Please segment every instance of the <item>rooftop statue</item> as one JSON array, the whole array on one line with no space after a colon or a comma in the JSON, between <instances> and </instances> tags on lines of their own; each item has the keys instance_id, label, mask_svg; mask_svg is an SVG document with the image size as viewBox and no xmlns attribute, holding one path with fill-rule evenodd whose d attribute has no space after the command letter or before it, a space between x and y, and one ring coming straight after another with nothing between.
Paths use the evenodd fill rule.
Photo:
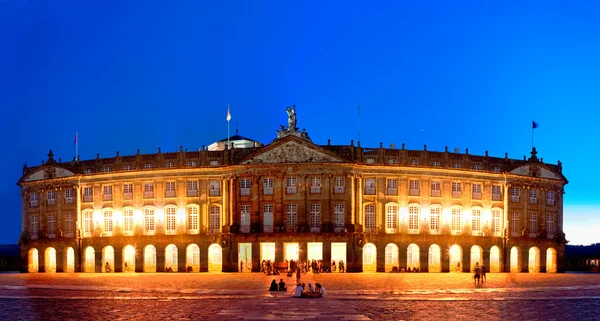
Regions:
<instances>
[{"instance_id":1,"label":"rooftop statue","mask_svg":"<svg viewBox=\"0 0 600 321\"><path fill-rule=\"evenodd\" d=\"M286 111L288 115L288 124L287 131L289 132L293 132L297 131L296 124L297 123L296 116L296 112L295 105L291 106L293 107L288 106L286 107Z\"/></svg>"},{"instance_id":2,"label":"rooftop statue","mask_svg":"<svg viewBox=\"0 0 600 321\"><path fill-rule=\"evenodd\" d=\"M277 138L285 137L289 135L293 135L310 141L308 134L304 128L301 133L296 126L297 125L296 110L295 105L286 107L286 112L288 116L288 126L286 127L280 124L280 129L276 130Z\"/></svg>"}]
</instances>

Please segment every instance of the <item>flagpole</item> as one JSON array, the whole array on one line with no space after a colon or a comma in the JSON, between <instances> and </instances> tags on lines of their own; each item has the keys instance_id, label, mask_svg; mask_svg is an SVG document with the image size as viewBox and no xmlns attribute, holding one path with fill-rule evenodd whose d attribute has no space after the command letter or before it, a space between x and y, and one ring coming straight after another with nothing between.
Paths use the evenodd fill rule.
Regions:
<instances>
[{"instance_id":1,"label":"flagpole","mask_svg":"<svg viewBox=\"0 0 600 321\"><path fill-rule=\"evenodd\" d=\"M360 142L360 101L358 101L358 142Z\"/></svg>"},{"instance_id":2,"label":"flagpole","mask_svg":"<svg viewBox=\"0 0 600 321\"><path fill-rule=\"evenodd\" d=\"M228 112L227 121L228 125L227 129L227 151L230 147L230 105L228 105Z\"/></svg>"},{"instance_id":3,"label":"flagpole","mask_svg":"<svg viewBox=\"0 0 600 321\"><path fill-rule=\"evenodd\" d=\"M75 159L78 160L78 132L76 132L75 142L76 154L76 155Z\"/></svg>"}]
</instances>

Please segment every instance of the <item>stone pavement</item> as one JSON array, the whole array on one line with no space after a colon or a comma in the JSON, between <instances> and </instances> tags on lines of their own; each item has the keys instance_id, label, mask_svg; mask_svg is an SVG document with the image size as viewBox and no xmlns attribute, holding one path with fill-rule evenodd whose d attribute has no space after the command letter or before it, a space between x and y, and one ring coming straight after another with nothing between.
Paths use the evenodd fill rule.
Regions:
<instances>
[{"instance_id":1,"label":"stone pavement","mask_svg":"<svg viewBox=\"0 0 600 321\"><path fill-rule=\"evenodd\" d=\"M328 291L325 299L292 299L290 293L265 291L273 277L260 274L157 274L0 274L0 320L402 320L459 319L514 320L600 320L600 274L518 274L515 282L505 274L488 274L488 282L480 286L473 285L469 274L339 274L303 275L303 282L320 282ZM282 277L291 289L293 278Z\"/></svg>"}]
</instances>

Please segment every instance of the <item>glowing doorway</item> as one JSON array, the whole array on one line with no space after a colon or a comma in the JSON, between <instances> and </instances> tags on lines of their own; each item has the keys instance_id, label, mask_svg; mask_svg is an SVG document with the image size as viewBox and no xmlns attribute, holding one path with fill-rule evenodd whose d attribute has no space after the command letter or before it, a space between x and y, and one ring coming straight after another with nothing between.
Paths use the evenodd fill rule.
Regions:
<instances>
[{"instance_id":1,"label":"glowing doorway","mask_svg":"<svg viewBox=\"0 0 600 321\"><path fill-rule=\"evenodd\" d=\"M239 254L238 252L239 262L238 271L241 272L251 272L252 270L252 243L239 243Z\"/></svg>"},{"instance_id":2,"label":"glowing doorway","mask_svg":"<svg viewBox=\"0 0 600 321\"><path fill-rule=\"evenodd\" d=\"M84 272L93 273L95 272L95 251L93 247L89 246L90 247L87 247L85 251L84 268Z\"/></svg>"},{"instance_id":3,"label":"glowing doorway","mask_svg":"<svg viewBox=\"0 0 600 321\"><path fill-rule=\"evenodd\" d=\"M519 251L517 247L512 247L510 253L510 272L517 273L515 272L520 272L519 261Z\"/></svg>"},{"instance_id":4,"label":"glowing doorway","mask_svg":"<svg viewBox=\"0 0 600 321\"><path fill-rule=\"evenodd\" d=\"M122 255L122 259L123 263L122 270L124 272L135 272L135 250L133 246L129 245L128 245L124 247Z\"/></svg>"},{"instance_id":5,"label":"glowing doorway","mask_svg":"<svg viewBox=\"0 0 600 321\"><path fill-rule=\"evenodd\" d=\"M434 244L430 246L428 254L428 271L431 272L440 272L442 271L441 266L441 250L439 246L435 244Z\"/></svg>"},{"instance_id":6,"label":"glowing doorway","mask_svg":"<svg viewBox=\"0 0 600 321\"><path fill-rule=\"evenodd\" d=\"M209 247L208 251L209 257L209 264L208 271L211 272L222 272L222 249L220 245L218 244L213 244Z\"/></svg>"},{"instance_id":7,"label":"glowing doorway","mask_svg":"<svg viewBox=\"0 0 600 321\"><path fill-rule=\"evenodd\" d=\"M114 272L114 250L112 246L106 246L102 251L102 272L105 273Z\"/></svg>"},{"instance_id":8,"label":"glowing doorway","mask_svg":"<svg viewBox=\"0 0 600 321\"><path fill-rule=\"evenodd\" d=\"M410 244L407 249L407 268L413 269L418 268L420 271L420 252L419 247L415 244Z\"/></svg>"},{"instance_id":9,"label":"glowing doorway","mask_svg":"<svg viewBox=\"0 0 600 321\"><path fill-rule=\"evenodd\" d=\"M266 261L271 260L269 261L274 262L275 258L275 243L261 243L260 259L262 265L262 261Z\"/></svg>"},{"instance_id":10,"label":"glowing doorway","mask_svg":"<svg viewBox=\"0 0 600 321\"><path fill-rule=\"evenodd\" d=\"M501 271L500 266L500 251L498 247L497 246L493 246L490 251L490 272L499 272Z\"/></svg>"},{"instance_id":11,"label":"glowing doorway","mask_svg":"<svg viewBox=\"0 0 600 321\"><path fill-rule=\"evenodd\" d=\"M462 248L458 245L454 244L450 249L449 253L449 257L450 271L453 272L462 272L463 265L462 258Z\"/></svg>"},{"instance_id":12,"label":"glowing doorway","mask_svg":"<svg viewBox=\"0 0 600 321\"><path fill-rule=\"evenodd\" d=\"M186 253L186 272L189 268L193 272L199 272L200 270L200 250L198 245L194 244L190 244L187 248Z\"/></svg>"},{"instance_id":13,"label":"glowing doorway","mask_svg":"<svg viewBox=\"0 0 600 321\"><path fill-rule=\"evenodd\" d=\"M54 248L50 247L45 250L45 272L50 273L56 272L56 251Z\"/></svg>"},{"instance_id":14,"label":"glowing doorway","mask_svg":"<svg viewBox=\"0 0 600 321\"><path fill-rule=\"evenodd\" d=\"M149 245L145 247L144 252L144 269L143 267L144 272L156 272L156 249L153 245Z\"/></svg>"},{"instance_id":15,"label":"glowing doorway","mask_svg":"<svg viewBox=\"0 0 600 321\"><path fill-rule=\"evenodd\" d=\"M476 245L475 245L471 247L470 266L470 271L475 271L475 267L478 263L481 266L483 263L483 253L482 248Z\"/></svg>"},{"instance_id":16,"label":"glowing doorway","mask_svg":"<svg viewBox=\"0 0 600 321\"><path fill-rule=\"evenodd\" d=\"M347 246L346 243L342 242L338 242L334 243L331 243L331 248L332 268L332 272L340 272L340 263L344 264L346 261Z\"/></svg>"},{"instance_id":17,"label":"glowing doorway","mask_svg":"<svg viewBox=\"0 0 600 321\"><path fill-rule=\"evenodd\" d=\"M65 252L66 258L66 267L65 272L71 273L75 271L75 266L74 249L70 247L68 247Z\"/></svg>"},{"instance_id":18,"label":"glowing doorway","mask_svg":"<svg viewBox=\"0 0 600 321\"><path fill-rule=\"evenodd\" d=\"M308 242L307 245L307 257L309 262L313 260L322 260L323 258L323 246L321 242Z\"/></svg>"},{"instance_id":19,"label":"glowing doorway","mask_svg":"<svg viewBox=\"0 0 600 321\"><path fill-rule=\"evenodd\" d=\"M177 247L173 244L171 244L166 247L165 252L165 271L166 271L170 268L173 272L177 272L178 270L178 251Z\"/></svg>"},{"instance_id":20,"label":"glowing doorway","mask_svg":"<svg viewBox=\"0 0 600 321\"><path fill-rule=\"evenodd\" d=\"M34 248L28 252L28 272L38 272L39 270L39 257L38 250Z\"/></svg>"},{"instance_id":21,"label":"glowing doorway","mask_svg":"<svg viewBox=\"0 0 600 321\"><path fill-rule=\"evenodd\" d=\"M399 250L397 245L392 243L389 243L385 248L385 270L386 272L390 272L394 266L400 269L399 264Z\"/></svg>"},{"instance_id":22,"label":"glowing doorway","mask_svg":"<svg viewBox=\"0 0 600 321\"><path fill-rule=\"evenodd\" d=\"M299 261L299 243L284 243L284 260L290 261L291 260Z\"/></svg>"},{"instance_id":23,"label":"glowing doorway","mask_svg":"<svg viewBox=\"0 0 600 321\"><path fill-rule=\"evenodd\" d=\"M540 251L537 247L533 247L529 249L528 271L531 273L536 273L540 271Z\"/></svg>"},{"instance_id":24,"label":"glowing doorway","mask_svg":"<svg viewBox=\"0 0 600 321\"><path fill-rule=\"evenodd\" d=\"M377 251L375 245L368 243L363 248L363 272L376 272L377 266Z\"/></svg>"},{"instance_id":25,"label":"glowing doorway","mask_svg":"<svg viewBox=\"0 0 600 321\"><path fill-rule=\"evenodd\" d=\"M546 252L546 272L549 273L555 273L557 272L556 261L556 252L557 251L552 248L548 248Z\"/></svg>"}]
</instances>

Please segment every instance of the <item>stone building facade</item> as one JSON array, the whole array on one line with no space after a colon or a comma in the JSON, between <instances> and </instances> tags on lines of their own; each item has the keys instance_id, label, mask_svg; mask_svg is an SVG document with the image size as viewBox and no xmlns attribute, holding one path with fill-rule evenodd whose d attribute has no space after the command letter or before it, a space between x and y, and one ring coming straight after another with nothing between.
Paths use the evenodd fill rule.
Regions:
<instances>
[{"instance_id":1,"label":"stone building facade","mask_svg":"<svg viewBox=\"0 0 600 321\"><path fill-rule=\"evenodd\" d=\"M403 148L364 148L359 145L315 145L304 131L297 131L294 118L286 127L282 126L276 139L268 145L212 151L206 150L141 154L67 162L56 161L51 151L43 165L23 168L23 176L18 183L21 188L22 214L21 259L23 272L136 272L189 271L258 272L264 259L276 261L323 259L325 266L343 261L347 272L390 271L394 266L428 272L471 271L477 261L485 263L492 272L562 272L564 268L563 197L566 179L562 174L562 164L545 164L533 148L530 157L522 160L474 155L449 151L407 150Z\"/></svg>"}]
</instances>

